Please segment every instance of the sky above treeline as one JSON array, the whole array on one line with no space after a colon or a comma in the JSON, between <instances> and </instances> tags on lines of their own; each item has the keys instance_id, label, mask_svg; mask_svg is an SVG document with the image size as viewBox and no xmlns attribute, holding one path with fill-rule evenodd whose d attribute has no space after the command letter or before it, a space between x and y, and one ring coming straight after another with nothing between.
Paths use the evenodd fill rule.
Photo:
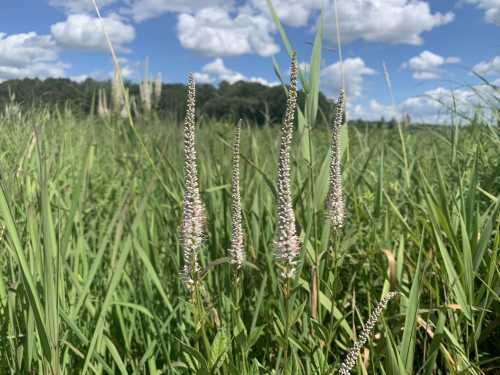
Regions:
<instances>
[{"instance_id":1,"label":"sky above treeline","mask_svg":"<svg viewBox=\"0 0 500 375\"><path fill-rule=\"evenodd\" d=\"M100 80L109 79L114 69L103 31L104 27L117 50L123 74L128 80L139 81L144 77L144 59L149 58L149 69L152 74L160 74L165 83L185 82L188 73L193 72L199 83L235 82L239 80L255 81L268 85L278 84L272 65L272 56L276 57L282 72L288 73L289 60L268 9L267 0L96 0L103 17L102 23L97 19L92 0L3 0L0 9L0 81L28 77L63 77L81 81L89 77ZM296 51L302 66L306 72L319 13L323 9L325 20L325 40L322 58L321 89L328 96L335 97L341 85L343 71L349 99L350 118L375 119L408 113L417 121L439 121L448 114L440 102L451 103L452 98L471 106L479 104L477 92L497 95L471 72L476 72L493 84L500 85L500 0L336 0L344 62L341 70L337 45L334 0L273 0L274 5ZM385 69L390 77L394 101L388 88Z\"/></svg>"}]
</instances>

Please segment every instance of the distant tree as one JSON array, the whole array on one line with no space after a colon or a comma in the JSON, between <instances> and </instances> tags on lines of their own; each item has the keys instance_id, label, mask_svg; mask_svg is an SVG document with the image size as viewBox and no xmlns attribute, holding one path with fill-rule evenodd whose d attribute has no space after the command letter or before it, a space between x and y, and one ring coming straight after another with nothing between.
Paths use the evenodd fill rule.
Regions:
<instances>
[{"instance_id":1,"label":"distant tree","mask_svg":"<svg viewBox=\"0 0 500 375\"><path fill-rule=\"evenodd\" d=\"M255 82L242 81L231 83L223 81L216 87L209 84L198 84L197 89L197 100L200 113L207 117L235 121L240 118L262 125L269 123L280 123L286 109L286 93L282 86L275 86L271 87ZM106 97L107 103L112 103L111 92L111 81L97 81L89 78L79 83L66 79L50 78L45 80L35 79L9 80L0 84L0 105L7 103L9 99L9 89L15 94L17 102L27 107L33 106L70 107L76 114L86 115L97 112L99 92ZM177 122L181 122L185 113L186 89L184 84L163 84L160 97L155 108L159 116L172 118ZM319 107L318 126L327 124L332 112L333 104L328 98L321 93L319 97ZM132 102L139 99L139 85L132 82L124 82ZM299 92L299 105L304 109L305 97L304 92Z\"/></svg>"}]
</instances>

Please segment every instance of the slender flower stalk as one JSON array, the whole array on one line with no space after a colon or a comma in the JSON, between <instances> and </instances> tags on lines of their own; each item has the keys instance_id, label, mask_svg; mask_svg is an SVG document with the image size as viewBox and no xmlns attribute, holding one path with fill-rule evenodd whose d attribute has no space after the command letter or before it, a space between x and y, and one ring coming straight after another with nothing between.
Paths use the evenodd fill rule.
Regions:
<instances>
[{"instance_id":1,"label":"slender flower stalk","mask_svg":"<svg viewBox=\"0 0 500 375\"><path fill-rule=\"evenodd\" d=\"M109 109L107 103L107 95L105 89L99 89L98 94L98 107L97 109L99 117L104 118L110 117L109 116Z\"/></svg>"},{"instance_id":2,"label":"slender flower stalk","mask_svg":"<svg viewBox=\"0 0 500 375\"><path fill-rule=\"evenodd\" d=\"M341 159L340 148L340 130L344 123L345 105L345 92L342 90L336 105L336 112L332 130L331 149L330 176L330 187L327 199L327 205L328 216L331 223L337 230L343 227L345 219L345 206L343 194L342 181Z\"/></svg>"},{"instance_id":3,"label":"slender flower stalk","mask_svg":"<svg viewBox=\"0 0 500 375\"><path fill-rule=\"evenodd\" d=\"M156 78L154 84L154 93L155 105L158 105L160 101L162 92L162 75L159 73Z\"/></svg>"},{"instance_id":4,"label":"slender flower stalk","mask_svg":"<svg viewBox=\"0 0 500 375\"><path fill-rule=\"evenodd\" d=\"M122 94L121 79L120 70L119 72L120 67L116 64L115 68L112 81L112 109L115 114L119 113L123 110L124 104L123 96Z\"/></svg>"},{"instance_id":5,"label":"slender flower stalk","mask_svg":"<svg viewBox=\"0 0 500 375\"><path fill-rule=\"evenodd\" d=\"M149 114L152 109L152 105L153 85L150 79L149 70L149 60L150 59L146 58L145 65L145 69L144 78L139 87L140 91L140 96L142 103L142 107L145 114Z\"/></svg>"},{"instance_id":6,"label":"slender flower stalk","mask_svg":"<svg viewBox=\"0 0 500 375\"><path fill-rule=\"evenodd\" d=\"M199 267L197 255L202 244L204 235L205 214L200 195L198 178L197 155L195 145L195 121L196 91L194 79L190 74L188 85L188 95L187 110L184 125L184 144L185 164L184 168L185 180L185 188L183 206L183 218L181 231L184 263L182 274L184 282L189 290L193 291L198 277Z\"/></svg>"},{"instance_id":7,"label":"slender flower stalk","mask_svg":"<svg viewBox=\"0 0 500 375\"><path fill-rule=\"evenodd\" d=\"M279 157L277 190L278 194L277 211L277 238L274 243L275 247L275 256L284 266L284 271L282 274L283 279L292 279L295 273L297 260L300 250L300 245L296 230L295 218L292 203L292 198L290 182L291 173L290 162L290 153L293 135L295 115L297 103L297 79L298 69L296 57L294 57L292 62L291 71L291 81L288 93L287 107L284 121L282 125Z\"/></svg>"},{"instance_id":8,"label":"slender flower stalk","mask_svg":"<svg viewBox=\"0 0 500 375\"><path fill-rule=\"evenodd\" d=\"M126 103L130 103L129 89L127 88L125 88L124 95L123 95L121 111L119 113L121 118L125 119L128 118L129 114L129 111L127 107Z\"/></svg>"},{"instance_id":9,"label":"slender flower stalk","mask_svg":"<svg viewBox=\"0 0 500 375\"><path fill-rule=\"evenodd\" d=\"M398 294L397 292L390 292L383 297L374 310L371 314L363 329L358 341L357 340L344 360L338 372L339 375L349 375L352 369L355 365L358 357L362 349L366 344L371 335L376 323L380 317L387 306L388 302Z\"/></svg>"},{"instance_id":10,"label":"slender flower stalk","mask_svg":"<svg viewBox=\"0 0 500 375\"><path fill-rule=\"evenodd\" d=\"M241 127L241 119L237 124L234 132L232 162L232 208L231 212L232 224L232 233L230 253L231 263L236 266L237 270L241 270L245 260L244 237L242 222L241 202L240 183L240 149Z\"/></svg>"}]
</instances>

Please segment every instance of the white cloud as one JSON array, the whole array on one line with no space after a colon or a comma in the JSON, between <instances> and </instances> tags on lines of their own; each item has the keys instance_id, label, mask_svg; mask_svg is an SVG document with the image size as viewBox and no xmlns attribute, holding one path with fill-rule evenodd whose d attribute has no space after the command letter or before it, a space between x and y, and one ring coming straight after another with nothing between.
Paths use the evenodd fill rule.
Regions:
<instances>
[{"instance_id":1,"label":"white cloud","mask_svg":"<svg viewBox=\"0 0 500 375\"><path fill-rule=\"evenodd\" d=\"M405 100L400 104L400 108L406 112L411 113L414 118L417 122L430 123L442 123L449 122L452 111L451 111L453 100L457 103L457 108L465 109L465 104L468 103L468 97L472 94L466 90L456 90L452 91L442 87L437 88L426 92L420 96L411 97Z\"/></svg>"},{"instance_id":2,"label":"white cloud","mask_svg":"<svg viewBox=\"0 0 500 375\"><path fill-rule=\"evenodd\" d=\"M463 121L462 116L471 118L478 108L482 108L482 115L488 119L491 115L491 104L500 99L499 95L492 88L485 85L479 85L466 89L460 89L452 90L442 87L438 87L432 90L426 91L423 95L409 98L403 101L399 107L401 111L409 113L418 121L428 123L449 123L454 107L457 111L457 119Z\"/></svg>"},{"instance_id":3,"label":"white cloud","mask_svg":"<svg viewBox=\"0 0 500 375\"><path fill-rule=\"evenodd\" d=\"M217 7L228 10L232 9L234 1L232 0L132 0L128 8L124 9L123 12L133 16L134 20L140 22L152 18L160 16L163 13L169 12L186 13L192 13L203 8L210 7Z\"/></svg>"},{"instance_id":4,"label":"white cloud","mask_svg":"<svg viewBox=\"0 0 500 375\"><path fill-rule=\"evenodd\" d=\"M6 80L22 78L40 78L42 79L50 77L57 78L61 78L65 76L65 71L68 67L68 65L58 62L54 63L39 63L29 64L22 66L17 67L13 66L0 66L0 82Z\"/></svg>"},{"instance_id":5,"label":"white cloud","mask_svg":"<svg viewBox=\"0 0 500 375\"><path fill-rule=\"evenodd\" d=\"M98 18L83 14L73 14L68 17L66 21L57 23L51 26L51 31L53 36L59 45L67 49L88 50L107 50L107 45L103 28L108 34L114 46L123 50L123 45L132 42L135 38L135 31L133 27L125 23L122 19L115 15L103 18L101 22Z\"/></svg>"},{"instance_id":6,"label":"white cloud","mask_svg":"<svg viewBox=\"0 0 500 375\"><path fill-rule=\"evenodd\" d=\"M49 3L51 6L63 8L66 12L71 14L76 13L90 12L94 12L94 6L91 0L49 0ZM118 0L97 0L96 2L99 8L102 9L107 6L111 4L116 2Z\"/></svg>"},{"instance_id":7,"label":"white cloud","mask_svg":"<svg viewBox=\"0 0 500 375\"><path fill-rule=\"evenodd\" d=\"M69 66L58 61L58 53L56 45L53 39L48 35L39 35L33 32L8 35L0 32L0 81L17 78L34 77L38 77L42 78L49 77L60 77L64 76L65 69Z\"/></svg>"},{"instance_id":8,"label":"white cloud","mask_svg":"<svg viewBox=\"0 0 500 375\"><path fill-rule=\"evenodd\" d=\"M451 57L445 58L441 56L426 50L419 55L412 58L407 62L402 65L402 68L410 70L413 74L413 78L420 80L429 80L436 79L440 78L441 68L446 64L453 64L457 63L461 60L456 57Z\"/></svg>"},{"instance_id":9,"label":"white cloud","mask_svg":"<svg viewBox=\"0 0 500 375\"><path fill-rule=\"evenodd\" d=\"M371 100L367 105L356 104L352 105L348 105L348 114L351 119L377 120L383 117L387 120L394 118L401 119L404 115L408 114L414 123L441 124L451 124L452 114L454 120L466 125L475 113L480 113L486 120L490 120L495 117L490 109L494 107L490 104L500 99L499 94L495 92L492 88L485 85L477 85L469 88L451 89L439 87L426 91L421 95L408 98L399 103L396 108L390 105L386 105L375 100ZM482 108L480 112L477 112L478 108Z\"/></svg>"},{"instance_id":10,"label":"white cloud","mask_svg":"<svg viewBox=\"0 0 500 375\"><path fill-rule=\"evenodd\" d=\"M359 104L352 105L348 105L347 109L349 118L354 119L360 119L368 121L375 121L379 120L383 117L386 121L395 118L399 118L401 117L397 109L392 106L386 105L374 99L369 102L367 107L363 105Z\"/></svg>"},{"instance_id":11,"label":"white cloud","mask_svg":"<svg viewBox=\"0 0 500 375\"><path fill-rule=\"evenodd\" d=\"M500 27L500 0L465 0L469 3L474 4L481 9L485 11L485 17L486 21L494 24Z\"/></svg>"},{"instance_id":12,"label":"white cloud","mask_svg":"<svg viewBox=\"0 0 500 375\"><path fill-rule=\"evenodd\" d=\"M82 75L78 75L69 77L69 79L73 81L78 83L82 83L83 82L89 78L93 78L89 75L85 74L80 74Z\"/></svg>"},{"instance_id":13,"label":"white cloud","mask_svg":"<svg viewBox=\"0 0 500 375\"><path fill-rule=\"evenodd\" d=\"M338 7L341 35L341 39L345 42L361 39L366 41L375 42L400 43L416 45L423 44L421 34L434 28L451 22L454 18L453 13L432 13L428 2L419 0L351 0L347 1L338 1ZM328 22L325 33L335 38L336 31L335 22ZM333 10L331 6L328 12L328 16L333 15Z\"/></svg>"},{"instance_id":14,"label":"white cloud","mask_svg":"<svg viewBox=\"0 0 500 375\"><path fill-rule=\"evenodd\" d=\"M207 64L202 68L202 72L194 73L194 77L197 82L202 83L214 83L218 81L226 81L231 84L235 83L239 81L246 81L259 83L263 85L269 86L273 86L280 83L274 82L270 82L264 78L258 77L247 77L240 73L230 69L225 66L224 61L220 58L218 58L213 61Z\"/></svg>"},{"instance_id":15,"label":"white cloud","mask_svg":"<svg viewBox=\"0 0 500 375\"><path fill-rule=\"evenodd\" d=\"M217 59L210 63L209 63L203 67L203 72L209 74L214 75L221 81L226 81L232 84L238 81L245 80L245 76L226 67L223 60L221 58L217 58Z\"/></svg>"},{"instance_id":16,"label":"white cloud","mask_svg":"<svg viewBox=\"0 0 500 375\"><path fill-rule=\"evenodd\" d=\"M121 68L121 76L126 79L128 79L132 77L135 73L135 70L130 66L126 65Z\"/></svg>"},{"instance_id":17,"label":"white cloud","mask_svg":"<svg viewBox=\"0 0 500 375\"><path fill-rule=\"evenodd\" d=\"M314 11L321 9L322 3L327 3L322 0L273 0L274 7L281 21L285 24L295 27L301 27L307 25ZM262 12L269 14L269 8L266 0L252 0L253 5Z\"/></svg>"},{"instance_id":18,"label":"white cloud","mask_svg":"<svg viewBox=\"0 0 500 375\"><path fill-rule=\"evenodd\" d=\"M255 83L258 83L264 86L268 86L271 87L275 86L280 85L280 83L276 81L269 81L263 78L259 77L250 77L247 81Z\"/></svg>"},{"instance_id":19,"label":"white cloud","mask_svg":"<svg viewBox=\"0 0 500 375\"><path fill-rule=\"evenodd\" d=\"M326 67L321 71L322 85L322 90L328 95L332 95L336 96L342 85L342 71L344 74L346 86L347 96L354 99L360 96L362 92L363 80L365 76L376 74L374 70L366 66L365 62L360 57L344 59L343 68L339 62Z\"/></svg>"},{"instance_id":20,"label":"white cloud","mask_svg":"<svg viewBox=\"0 0 500 375\"><path fill-rule=\"evenodd\" d=\"M16 65L29 62L51 61L57 59L57 51L55 43L49 35L39 35L33 31L28 33L15 34L8 36L4 33L0 33L0 64L5 65Z\"/></svg>"},{"instance_id":21,"label":"white cloud","mask_svg":"<svg viewBox=\"0 0 500 375\"><path fill-rule=\"evenodd\" d=\"M497 56L492 59L488 61L485 61L481 62L474 66L473 71L477 72L479 75L488 76L500 76L500 56Z\"/></svg>"},{"instance_id":22,"label":"white cloud","mask_svg":"<svg viewBox=\"0 0 500 375\"><path fill-rule=\"evenodd\" d=\"M200 84L213 84L215 81L214 77L207 73L197 72L196 71L193 75L195 81Z\"/></svg>"},{"instance_id":23,"label":"white cloud","mask_svg":"<svg viewBox=\"0 0 500 375\"><path fill-rule=\"evenodd\" d=\"M236 16L232 17L230 13L221 8L205 8L193 15L185 13L179 14L177 29L179 40L183 47L196 50L206 55L219 57L223 56L240 55L250 53L256 53L262 56L269 56L278 52L279 48L271 35L275 27L269 19L261 15L254 15L245 9L241 9Z\"/></svg>"},{"instance_id":24,"label":"white cloud","mask_svg":"<svg viewBox=\"0 0 500 375\"><path fill-rule=\"evenodd\" d=\"M140 61L131 61L128 59L124 57L118 57L118 62L120 67L120 71L122 78L126 79L130 79L136 77L137 79L137 69L140 68L143 63ZM111 78L114 76L114 70L109 72L108 76Z\"/></svg>"}]
</instances>

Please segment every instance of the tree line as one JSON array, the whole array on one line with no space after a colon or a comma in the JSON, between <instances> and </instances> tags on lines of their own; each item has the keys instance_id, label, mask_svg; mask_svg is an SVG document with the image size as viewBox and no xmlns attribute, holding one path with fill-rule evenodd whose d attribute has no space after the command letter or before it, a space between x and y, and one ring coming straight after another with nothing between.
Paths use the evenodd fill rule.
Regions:
<instances>
[{"instance_id":1,"label":"tree line","mask_svg":"<svg viewBox=\"0 0 500 375\"><path fill-rule=\"evenodd\" d=\"M266 86L256 82L240 81L232 84L224 81L217 86L209 84L198 84L197 89L197 104L201 115L215 120L235 120L241 118L262 125L280 122L286 108L286 92L282 86ZM0 83L0 104L2 108L7 103L13 100L25 108L31 108L39 106L46 106L62 108L69 107L74 113L84 116L97 113L99 91L105 92L111 102L111 81L99 81L89 78L82 82L76 82L69 79L55 78L50 78L43 80L35 78L11 80ZM184 84L167 84L163 83L160 97L154 108L156 114L161 117L167 116L181 122L184 116L187 91ZM320 92L319 101L320 116L318 120L320 124L327 124L335 104ZM140 84L126 81L125 85L131 98L140 98ZM305 99L305 92L299 92L299 105L303 106Z\"/></svg>"}]
</instances>

